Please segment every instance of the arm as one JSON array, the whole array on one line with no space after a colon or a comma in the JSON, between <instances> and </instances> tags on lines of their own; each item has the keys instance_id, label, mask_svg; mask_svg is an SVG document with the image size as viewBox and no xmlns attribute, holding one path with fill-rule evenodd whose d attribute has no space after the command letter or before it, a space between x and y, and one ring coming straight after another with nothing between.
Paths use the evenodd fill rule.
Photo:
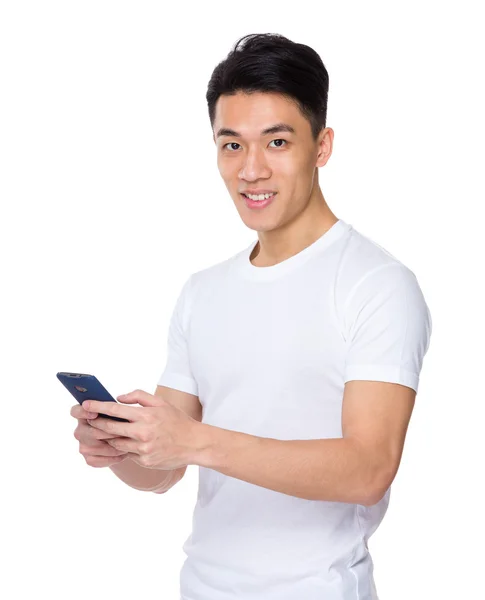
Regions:
<instances>
[{"instance_id":1,"label":"arm","mask_svg":"<svg viewBox=\"0 0 485 600\"><path fill-rule=\"evenodd\" d=\"M166 471L142 467L127 457L123 462L110 466L110 468L116 476L129 486L142 491L152 491L156 493L164 493L181 480L185 473L187 466L178 469ZM154 395L161 397L166 401L182 410L194 419L200 422L202 418L202 407L198 397L194 395L167 387L158 385Z\"/></svg>"},{"instance_id":2,"label":"arm","mask_svg":"<svg viewBox=\"0 0 485 600\"><path fill-rule=\"evenodd\" d=\"M394 383L358 380L345 383L342 416L343 438L304 440L281 440L259 437L216 427L201 423L201 438L205 437L205 447L196 458L195 463L218 471L226 475L279 492L305 499L362 504L370 506L378 502L391 484L397 472L402 453L405 436L414 404L416 392L412 388Z\"/></svg>"}]
</instances>

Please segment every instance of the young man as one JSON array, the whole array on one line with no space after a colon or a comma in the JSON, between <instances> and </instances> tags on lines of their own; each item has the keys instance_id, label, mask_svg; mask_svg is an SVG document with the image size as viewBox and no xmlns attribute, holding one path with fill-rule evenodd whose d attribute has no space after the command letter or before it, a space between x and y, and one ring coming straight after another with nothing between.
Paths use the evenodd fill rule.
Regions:
<instances>
[{"instance_id":1,"label":"young man","mask_svg":"<svg viewBox=\"0 0 485 600\"><path fill-rule=\"evenodd\" d=\"M182 600L378 600L367 541L382 520L388 505L391 485L398 468L431 333L431 315L413 271L331 212L319 187L318 171L331 157L334 132L325 126L329 75L318 55L310 48L273 34L244 37L214 72L206 92L220 173L243 223L258 234L257 239L233 257L189 276L181 292L170 322L167 362L154 395L138 390L119 400L140 407L113 405L111 414L130 419L129 425L98 418L86 423L86 410L108 412L95 401L72 410L79 420L76 436L82 442L88 464L111 467L115 474L134 488L163 493L180 480L189 464L199 464L199 488L192 533L183 546L187 556L180 575Z\"/></svg>"}]
</instances>

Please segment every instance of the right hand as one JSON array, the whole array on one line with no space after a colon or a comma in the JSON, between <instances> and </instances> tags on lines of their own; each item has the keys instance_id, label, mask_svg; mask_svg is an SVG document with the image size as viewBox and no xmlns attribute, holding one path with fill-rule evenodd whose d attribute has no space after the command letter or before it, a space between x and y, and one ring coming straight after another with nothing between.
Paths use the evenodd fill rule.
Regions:
<instances>
[{"instance_id":1,"label":"right hand","mask_svg":"<svg viewBox=\"0 0 485 600\"><path fill-rule=\"evenodd\" d=\"M90 413L84 410L80 404L75 404L71 409L70 414L79 421L74 431L74 436L79 442L79 451L83 456L87 464L94 467L107 467L124 461L127 457L127 453L116 449L108 444L105 440L115 438L119 436L109 434L94 427L87 423L87 419L97 418L98 413Z\"/></svg>"}]
</instances>

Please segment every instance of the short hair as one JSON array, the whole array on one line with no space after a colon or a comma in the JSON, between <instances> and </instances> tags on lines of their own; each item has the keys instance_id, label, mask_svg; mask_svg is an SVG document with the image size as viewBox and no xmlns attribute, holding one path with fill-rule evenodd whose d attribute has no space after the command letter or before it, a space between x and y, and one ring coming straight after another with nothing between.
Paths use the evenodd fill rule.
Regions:
<instances>
[{"instance_id":1,"label":"short hair","mask_svg":"<svg viewBox=\"0 0 485 600\"><path fill-rule=\"evenodd\" d=\"M213 128L217 101L221 95L234 95L240 91L249 94L253 92L269 92L281 94L291 101L295 102L302 115L309 121L314 142L326 124L329 78L328 73L319 55L309 46L294 42L279 34L249 34L239 39L223 61L216 66L209 81L206 97L211 125Z\"/></svg>"}]
</instances>

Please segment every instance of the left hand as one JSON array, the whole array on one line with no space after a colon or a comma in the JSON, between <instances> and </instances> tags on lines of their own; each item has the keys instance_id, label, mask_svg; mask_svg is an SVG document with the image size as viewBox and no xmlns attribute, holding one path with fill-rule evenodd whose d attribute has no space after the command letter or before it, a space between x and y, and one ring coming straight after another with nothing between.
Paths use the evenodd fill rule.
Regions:
<instances>
[{"instance_id":1,"label":"left hand","mask_svg":"<svg viewBox=\"0 0 485 600\"><path fill-rule=\"evenodd\" d=\"M104 402L88 399L83 402L83 408L89 412L102 413L127 419L130 423L120 422L100 417L88 421L90 425L105 432L119 436L105 441L118 450L127 452L127 456L142 467L165 470L173 470L191 464L195 464L194 460L201 423L159 397L139 389L117 398L120 402L130 404L139 403L140 407L129 407L113 402Z\"/></svg>"}]
</instances>

